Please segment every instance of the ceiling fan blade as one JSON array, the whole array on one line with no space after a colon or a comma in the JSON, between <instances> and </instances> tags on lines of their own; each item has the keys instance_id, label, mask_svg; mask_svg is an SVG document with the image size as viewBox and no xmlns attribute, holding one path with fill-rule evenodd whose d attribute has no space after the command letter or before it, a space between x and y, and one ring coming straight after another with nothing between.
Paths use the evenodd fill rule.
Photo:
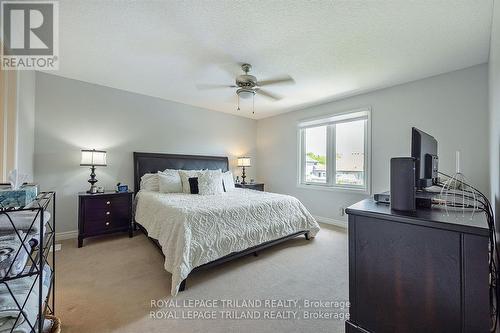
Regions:
<instances>
[{"instance_id":1,"label":"ceiling fan blade","mask_svg":"<svg viewBox=\"0 0 500 333\"><path fill-rule=\"evenodd\" d=\"M196 87L199 90L208 90L224 88L235 88L238 86L232 85L214 84L197 84Z\"/></svg>"},{"instance_id":2,"label":"ceiling fan blade","mask_svg":"<svg viewBox=\"0 0 500 333\"><path fill-rule=\"evenodd\" d=\"M266 97L274 100L277 101L282 99L282 97L275 94L274 94L262 89L258 89L257 91L256 89L256 93Z\"/></svg>"},{"instance_id":3,"label":"ceiling fan blade","mask_svg":"<svg viewBox=\"0 0 500 333\"><path fill-rule=\"evenodd\" d=\"M258 81L257 85L260 86L264 86L276 84L294 84L295 82L295 80L291 77L287 75L285 76L279 77L272 79L260 81Z\"/></svg>"}]
</instances>

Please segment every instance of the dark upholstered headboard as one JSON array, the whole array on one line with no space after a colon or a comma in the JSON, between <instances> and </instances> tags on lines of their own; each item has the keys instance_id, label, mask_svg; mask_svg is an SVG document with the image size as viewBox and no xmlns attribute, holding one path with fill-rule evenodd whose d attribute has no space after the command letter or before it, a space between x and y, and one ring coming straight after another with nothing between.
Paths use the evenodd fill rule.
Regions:
<instances>
[{"instance_id":1,"label":"dark upholstered headboard","mask_svg":"<svg viewBox=\"0 0 500 333\"><path fill-rule=\"evenodd\" d=\"M134 190L136 194L139 190L141 177L147 173L154 173L168 169L175 169L194 170L209 169L213 170L220 169L224 172L229 170L228 158L219 156L208 156L186 155L172 154L152 153L134 152Z\"/></svg>"}]
</instances>

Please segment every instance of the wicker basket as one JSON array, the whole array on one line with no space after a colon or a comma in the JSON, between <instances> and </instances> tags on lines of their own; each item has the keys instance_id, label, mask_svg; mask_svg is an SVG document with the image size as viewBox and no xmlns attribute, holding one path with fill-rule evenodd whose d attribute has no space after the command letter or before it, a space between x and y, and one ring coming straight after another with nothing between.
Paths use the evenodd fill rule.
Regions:
<instances>
[{"instance_id":1,"label":"wicker basket","mask_svg":"<svg viewBox=\"0 0 500 333\"><path fill-rule=\"evenodd\" d=\"M61 322L59 318L55 316L51 315L47 315L46 314L45 319L49 319L53 321L53 324L52 329L50 333L61 333Z\"/></svg>"}]
</instances>

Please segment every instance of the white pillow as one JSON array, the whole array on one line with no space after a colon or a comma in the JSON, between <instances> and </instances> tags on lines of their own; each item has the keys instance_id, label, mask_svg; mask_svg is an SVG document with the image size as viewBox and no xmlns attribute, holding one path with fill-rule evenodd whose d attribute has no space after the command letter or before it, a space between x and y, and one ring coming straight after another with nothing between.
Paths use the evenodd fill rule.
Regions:
<instances>
[{"instance_id":1,"label":"white pillow","mask_svg":"<svg viewBox=\"0 0 500 333\"><path fill-rule=\"evenodd\" d=\"M182 192L185 193L189 194L191 193L189 181L189 178L195 177L199 177L200 175L204 173L204 171L202 170L178 170L179 175L180 175L182 186Z\"/></svg>"},{"instance_id":2,"label":"white pillow","mask_svg":"<svg viewBox=\"0 0 500 333\"><path fill-rule=\"evenodd\" d=\"M158 171L159 185L159 191L163 193L182 193L182 185L180 176L178 170L167 169L163 171Z\"/></svg>"},{"instance_id":3,"label":"white pillow","mask_svg":"<svg viewBox=\"0 0 500 333\"><path fill-rule=\"evenodd\" d=\"M234 180L233 175L231 171L227 171L222 174L224 188L225 192L228 192L234 189L235 189Z\"/></svg>"},{"instance_id":4,"label":"white pillow","mask_svg":"<svg viewBox=\"0 0 500 333\"><path fill-rule=\"evenodd\" d=\"M220 194L224 193L223 184L223 179L221 170L207 170L198 176L198 187L200 195L211 195Z\"/></svg>"},{"instance_id":5,"label":"white pillow","mask_svg":"<svg viewBox=\"0 0 500 333\"><path fill-rule=\"evenodd\" d=\"M157 174L147 173L141 177L140 184L140 189L142 190L159 192L159 179Z\"/></svg>"}]
</instances>

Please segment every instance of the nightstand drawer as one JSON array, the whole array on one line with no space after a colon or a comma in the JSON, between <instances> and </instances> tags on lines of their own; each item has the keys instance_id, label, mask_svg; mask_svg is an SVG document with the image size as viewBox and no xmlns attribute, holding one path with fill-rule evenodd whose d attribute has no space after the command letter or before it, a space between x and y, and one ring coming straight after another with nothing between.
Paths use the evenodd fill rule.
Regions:
<instances>
[{"instance_id":1,"label":"nightstand drawer","mask_svg":"<svg viewBox=\"0 0 500 333\"><path fill-rule=\"evenodd\" d=\"M106 209L95 209L93 210L89 209L85 209L84 216L85 221L99 221L115 219L124 219L122 218L128 219L129 213L128 207L124 207L120 208L115 207L111 207Z\"/></svg>"},{"instance_id":2,"label":"nightstand drawer","mask_svg":"<svg viewBox=\"0 0 500 333\"><path fill-rule=\"evenodd\" d=\"M96 210L101 211L107 210L108 211L112 209L119 210L128 207L129 203L129 198L126 196L104 196L100 197L90 198L85 201L85 213L91 212Z\"/></svg>"},{"instance_id":3,"label":"nightstand drawer","mask_svg":"<svg viewBox=\"0 0 500 333\"><path fill-rule=\"evenodd\" d=\"M115 217L121 218L129 216L129 203L117 205L113 204L101 208L102 205L89 205L85 204L84 211L84 218L86 221L91 220L102 220L106 218L117 218Z\"/></svg>"},{"instance_id":4,"label":"nightstand drawer","mask_svg":"<svg viewBox=\"0 0 500 333\"><path fill-rule=\"evenodd\" d=\"M83 230L85 234L89 234L105 233L112 230L117 229L125 229L130 225L130 220L126 217L116 218L118 217L105 217L105 218L90 220L92 219L87 219L84 226Z\"/></svg>"}]
</instances>

